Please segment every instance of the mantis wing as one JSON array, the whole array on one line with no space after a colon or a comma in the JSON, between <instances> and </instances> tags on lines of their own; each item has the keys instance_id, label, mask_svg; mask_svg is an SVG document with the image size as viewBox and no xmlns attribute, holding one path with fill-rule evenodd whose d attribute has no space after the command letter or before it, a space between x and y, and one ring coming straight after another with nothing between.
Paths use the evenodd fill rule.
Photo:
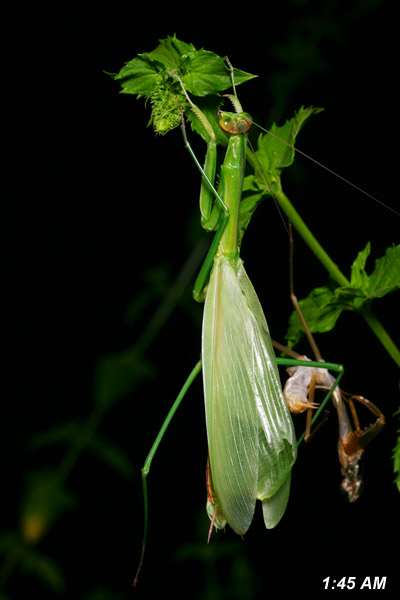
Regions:
<instances>
[{"instance_id":1,"label":"mantis wing","mask_svg":"<svg viewBox=\"0 0 400 600\"><path fill-rule=\"evenodd\" d=\"M283 395L277 366L267 323L262 308L252 284L245 271L241 260L238 271L239 284L250 308L258 323L259 346L264 348L264 356L266 360L264 375L261 379L260 395L265 401L264 408L267 414L266 420L261 410L260 418L262 419L265 436L260 439L259 454L258 487L257 496L262 502L264 520L266 528L270 529L276 526L284 514L289 497L291 474L291 469L297 457L297 444L291 415ZM274 436L269 437L268 431L275 423Z\"/></svg>"},{"instance_id":2,"label":"mantis wing","mask_svg":"<svg viewBox=\"0 0 400 600\"><path fill-rule=\"evenodd\" d=\"M253 287L244 270L242 260L219 257L215 262L209 284L204 311L202 345L202 354L206 417L211 469L214 487L223 513L234 532L245 534L254 515L256 499L266 500L264 510L266 527L274 527L284 513L288 497L291 468L295 460L297 447L291 418L282 394L275 358L263 312Z\"/></svg>"}]
</instances>

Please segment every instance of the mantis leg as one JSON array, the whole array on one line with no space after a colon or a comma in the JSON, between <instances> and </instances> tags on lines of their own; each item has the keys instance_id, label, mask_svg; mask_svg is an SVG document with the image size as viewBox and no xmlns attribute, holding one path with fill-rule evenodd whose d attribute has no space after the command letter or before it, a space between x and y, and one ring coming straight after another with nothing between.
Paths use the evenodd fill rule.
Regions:
<instances>
[{"instance_id":1,"label":"mantis leg","mask_svg":"<svg viewBox=\"0 0 400 600\"><path fill-rule=\"evenodd\" d=\"M303 360L299 360L299 354L297 359L277 358L277 363L289 367L297 367L301 369L316 369L315 382L315 387L326 389L327 393L321 404L319 406L305 431L298 440L298 446L303 440L307 441L310 437L311 433L311 428L315 423L324 409L327 403L334 393L344 373L344 367L335 363L330 363L317 361ZM338 373L336 379L331 376L327 378L323 373L328 374L329 369ZM280 351L285 348L279 344L272 342L275 347L279 346ZM308 390L303 388L302 392L306 395Z\"/></svg>"},{"instance_id":2,"label":"mantis leg","mask_svg":"<svg viewBox=\"0 0 400 600\"><path fill-rule=\"evenodd\" d=\"M362 396L357 395L353 395L346 399L349 405L355 427L355 431L354 434L358 441L359 447L365 448L380 431L385 423L385 417L378 407L377 407L370 401ZM361 429L356 409L354 404L354 400L365 406L377 417L376 422L364 429Z\"/></svg>"},{"instance_id":3,"label":"mantis leg","mask_svg":"<svg viewBox=\"0 0 400 600\"><path fill-rule=\"evenodd\" d=\"M333 365L328 368L340 373L336 379L327 372L318 367L311 378L305 376L303 367L290 373L293 379L298 378L299 384L292 386L290 378L286 383L285 390L293 389L294 405L297 401L299 408L293 412L302 412L307 408L307 419L306 430L298 441L299 445L303 439L308 442L322 423L311 433L311 429L327 402L331 396L338 416L339 433L338 450L339 461L344 478L341 485L341 489L347 496L350 503L358 499L362 489L362 482L358 464L366 446L381 430L385 422L384 416L374 404L362 396L352 396L347 399L354 424L354 429L349 417L345 402L347 395L343 393L338 384L344 373L342 365ZM294 293L293 278L293 247L294 247L291 224L289 222L290 252L290 293L291 299L317 361L316 365L320 367L327 367L323 360ZM354 404L354 400L363 404L377 417L376 422L362 430L360 426L356 410ZM329 390L326 397L312 419L311 414L315 406L314 402L314 388ZM295 352L289 351L282 346L274 342L274 346L296 358L300 358Z\"/></svg>"},{"instance_id":4,"label":"mantis leg","mask_svg":"<svg viewBox=\"0 0 400 600\"><path fill-rule=\"evenodd\" d=\"M134 580L133 585L136 586L143 563L147 537L148 521L148 505L147 482L147 477L150 471L151 464L154 456L167 429L175 413L191 385L201 370L201 361L199 361L192 370L185 382L167 415L154 443L153 444L142 469L142 478L144 509L144 525L141 556Z\"/></svg>"},{"instance_id":5,"label":"mantis leg","mask_svg":"<svg viewBox=\"0 0 400 600\"><path fill-rule=\"evenodd\" d=\"M342 474L344 478L341 484L341 490L346 496L348 501L352 503L358 499L363 487L363 481L360 473L359 462L366 447L370 442L381 430L385 423L385 418L383 414L372 402L361 396L352 396L346 400L346 395L342 392L341 396L343 407L339 407L345 413L345 406L343 398L349 403L350 410L355 428L354 431L346 414L344 419L341 420L341 415L338 409L339 423L339 436L338 451ZM354 403L354 399L365 406L377 417L375 422L361 430ZM346 422L346 417L349 422Z\"/></svg>"},{"instance_id":6,"label":"mantis leg","mask_svg":"<svg viewBox=\"0 0 400 600\"><path fill-rule=\"evenodd\" d=\"M194 299L198 301L203 301L203 290L205 286L221 239L229 219L229 210L213 183L215 178L217 156L215 135L211 126L205 116L195 104L191 103L193 112L201 121L206 128L210 138L207 146L207 150L204 168L202 167L189 143L186 132L183 115L181 112L181 127L184 139L185 145L193 159L202 176L202 181L200 195L200 201L201 223L204 229L211 231L218 227L206 257L195 282L193 293ZM213 195L215 199L214 205L212 199Z\"/></svg>"}]
</instances>

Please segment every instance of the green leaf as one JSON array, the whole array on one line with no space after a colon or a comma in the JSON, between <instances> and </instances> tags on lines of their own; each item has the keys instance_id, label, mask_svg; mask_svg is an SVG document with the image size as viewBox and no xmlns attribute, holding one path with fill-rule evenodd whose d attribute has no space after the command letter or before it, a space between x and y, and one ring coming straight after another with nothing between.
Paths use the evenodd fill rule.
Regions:
<instances>
[{"instance_id":1,"label":"green leaf","mask_svg":"<svg viewBox=\"0 0 400 600\"><path fill-rule=\"evenodd\" d=\"M258 148L254 156L248 152L247 157L254 170L254 174L247 175L244 179L243 186L243 191L239 218L240 242L254 212L263 197L276 195L281 189L281 170L293 164L295 152L293 145L300 130L310 116L318 113L324 109L311 107L306 108L301 107L294 117L286 122L283 126L272 125L269 133L261 134L258 139Z\"/></svg>"},{"instance_id":2,"label":"green leaf","mask_svg":"<svg viewBox=\"0 0 400 600\"><path fill-rule=\"evenodd\" d=\"M396 290L400 289L400 245L387 248L384 256L376 260L374 270L369 277L368 294L370 298L374 297L375 298L382 297Z\"/></svg>"},{"instance_id":3,"label":"green leaf","mask_svg":"<svg viewBox=\"0 0 400 600\"><path fill-rule=\"evenodd\" d=\"M196 96L202 96L213 95L220 91L224 91L232 86L231 75L230 71L226 65L225 58L205 50L201 50L190 53L182 58L182 67L186 72L182 77L185 88L188 92ZM242 83L255 77L256 76L236 69L234 70L235 80L235 85Z\"/></svg>"},{"instance_id":4,"label":"green leaf","mask_svg":"<svg viewBox=\"0 0 400 600\"><path fill-rule=\"evenodd\" d=\"M194 46L185 42L178 40L174 33L174 36L170 36L160 41L160 44L152 51L144 55L163 64L167 69L171 70L179 67L182 56L196 50Z\"/></svg>"},{"instance_id":5,"label":"green leaf","mask_svg":"<svg viewBox=\"0 0 400 600\"><path fill-rule=\"evenodd\" d=\"M108 73L112 78L120 82L122 89L121 93L137 95L151 100L152 108L152 115L150 121L154 126L157 132L163 134L178 126L180 122L180 105L184 111L187 105L187 100L177 77L181 80L187 92L198 97L203 97L216 94L227 89L232 85L230 71L225 62L225 58L204 49L196 50L194 46L178 40L175 35L161 40L159 45L151 52L143 53L125 64L117 74ZM235 84L238 85L256 76L234 68Z\"/></svg>"},{"instance_id":6,"label":"green leaf","mask_svg":"<svg viewBox=\"0 0 400 600\"><path fill-rule=\"evenodd\" d=\"M349 286L343 286L332 289L328 287L317 288L312 291L307 298L299 302L300 306L311 332L325 332L330 330L334 327L339 316L343 310L358 311L375 298L381 297L400 288L400 245L388 248L384 256L376 260L374 270L369 276L365 269L366 262L371 250L369 242L364 249L359 252L351 267L351 280ZM295 310L290 317L288 331L286 335L290 347L294 346L305 333Z\"/></svg>"},{"instance_id":7,"label":"green leaf","mask_svg":"<svg viewBox=\"0 0 400 600\"><path fill-rule=\"evenodd\" d=\"M294 145L297 136L302 127L310 116L318 113L324 109L320 108L308 107L308 108L301 107L294 117L286 122L283 126L272 125L268 133L260 134L257 145L257 150L254 157L248 153L248 160L251 164L254 170L254 174L246 177L244 183L244 191L250 188L252 192L259 191L265 196L272 196L278 193L281 189L281 184L280 180L282 169L288 167L293 163L295 154Z\"/></svg>"},{"instance_id":8,"label":"green leaf","mask_svg":"<svg viewBox=\"0 0 400 600\"><path fill-rule=\"evenodd\" d=\"M364 249L365 250L360 251L356 258L351 267L351 278L350 282L352 287L361 289L366 291L368 287L368 276L365 271L365 267L366 261L370 253L371 248L369 241Z\"/></svg>"},{"instance_id":9,"label":"green leaf","mask_svg":"<svg viewBox=\"0 0 400 600\"><path fill-rule=\"evenodd\" d=\"M202 96L213 95L222 90L229 88L231 84L228 72L223 58L209 51L202 50L191 53L184 57L183 66L186 72L182 77L185 88L188 92L196 96Z\"/></svg>"},{"instance_id":10,"label":"green leaf","mask_svg":"<svg viewBox=\"0 0 400 600\"><path fill-rule=\"evenodd\" d=\"M370 301L375 298L380 298L400 288L400 245L395 247L394 246L387 249L384 256L375 261L375 269L369 276L365 269L366 262L370 252L370 243L368 243L364 249L357 256L351 268L351 288L356 291L354 303L354 309L359 310L365 303Z\"/></svg>"},{"instance_id":11,"label":"green leaf","mask_svg":"<svg viewBox=\"0 0 400 600\"><path fill-rule=\"evenodd\" d=\"M117 75L109 74L116 80L121 80L122 93L137 95L139 99L141 96L150 97L153 91L162 81L160 74L160 67L155 61L151 61L145 57L139 56L128 62Z\"/></svg>"},{"instance_id":12,"label":"green leaf","mask_svg":"<svg viewBox=\"0 0 400 600\"><path fill-rule=\"evenodd\" d=\"M159 45L151 52L143 53L128 62L121 69L118 74L109 74L116 80L120 80L123 88L122 93L128 93L149 98L162 81L165 70L176 71L180 64L182 55L195 50L194 46L180 41L175 37L169 37L161 41ZM176 80L171 80L171 83L176 83Z\"/></svg>"},{"instance_id":13,"label":"green leaf","mask_svg":"<svg viewBox=\"0 0 400 600\"><path fill-rule=\"evenodd\" d=\"M264 196L261 192L252 193L248 186L246 189L247 193L243 195L239 210L239 245L241 244L241 240L255 210L264 197ZM250 180L246 183L250 184Z\"/></svg>"},{"instance_id":14,"label":"green leaf","mask_svg":"<svg viewBox=\"0 0 400 600\"><path fill-rule=\"evenodd\" d=\"M324 109L311 107L306 108L301 107L294 117L290 119L282 126L272 125L269 132L259 135L257 156L263 168L266 172L273 170L273 169L280 170L289 166L293 163L295 154L294 146L297 135L307 120L314 114L321 112Z\"/></svg>"},{"instance_id":15,"label":"green leaf","mask_svg":"<svg viewBox=\"0 0 400 600\"><path fill-rule=\"evenodd\" d=\"M339 316L343 308L335 303L335 294L333 290L326 286L324 287L316 288L311 292L307 298L299 301L300 308L309 327L312 333L329 331L334 327ZM296 311L293 311L290 317L286 338L289 348L294 347L304 335L304 330Z\"/></svg>"}]
</instances>

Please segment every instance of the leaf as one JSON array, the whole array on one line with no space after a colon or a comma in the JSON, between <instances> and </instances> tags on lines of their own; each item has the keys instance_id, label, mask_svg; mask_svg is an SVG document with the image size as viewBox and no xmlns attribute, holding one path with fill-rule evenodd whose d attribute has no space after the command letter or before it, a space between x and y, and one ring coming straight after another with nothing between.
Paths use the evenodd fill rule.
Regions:
<instances>
[{"instance_id":1,"label":"leaf","mask_svg":"<svg viewBox=\"0 0 400 600\"><path fill-rule=\"evenodd\" d=\"M108 74L116 80L120 80L123 88L122 93L128 93L149 98L163 79L162 74L167 70L173 71L178 69L182 55L195 50L194 46L180 41L175 36L161 40L159 45L151 52L143 53L128 62L121 69L118 74ZM175 79L172 83L176 83Z\"/></svg>"},{"instance_id":2,"label":"leaf","mask_svg":"<svg viewBox=\"0 0 400 600\"><path fill-rule=\"evenodd\" d=\"M151 100L152 108L152 115L150 121L158 132L163 134L176 127L180 124L180 105L184 111L187 105L187 100L178 79L179 77L187 92L197 97L204 97L210 95L214 95L231 87L232 83L230 71L225 62L225 58L204 49L196 50L194 46L178 40L175 35L161 40L159 44L153 51L141 54L124 65L117 74L107 73L115 80L119 81L122 88L121 93L132 94ZM234 68L235 84L238 85L256 76Z\"/></svg>"},{"instance_id":3,"label":"leaf","mask_svg":"<svg viewBox=\"0 0 400 600\"><path fill-rule=\"evenodd\" d=\"M333 290L326 286L324 287L316 288L311 292L307 298L299 301L299 305L310 330L312 333L329 331L334 327L339 316L343 308L335 303L335 294ZM304 335L304 330L296 311L293 311L289 319L288 330L286 334L286 338L289 348L294 347Z\"/></svg>"},{"instance_id":4,"label":"leaf","mask_svg":"<svg viewBox=\"0 0 400 600\"><path fill-rule=\"evenodd\" d=\"M384 256L375 261L375 269L369 276L365 269L366 262L370 252L370 243L368 243L364 249L357 256L351 268L351 289L356 290L356 297L354 300L354 309L359 311L366 302L370 302L372 299L382 297L400 288L400 245L395 247L394 246L387 249Z\"/></svg>"},{"instance_id":5,"label":"leaf","mask_svg":"<svg viewBox=\"0 0 400 600\"><path fill-rule=\"evenodd\" d=\"M381 297L400 288L400 246L387 248L384 256L376 260L374 270L369 276L365 269L366 262L371 250L369 242L364 249L359 252L351 267L351 278L349 286L343 286L333 289L329 287L315 288L307 298L299 302L300 306L311 332L327 332L334 327L339 316L343 310L359 311L374 299ZM285 335L291 348L305 335L296 312L294 311L289 320L288 333Z\"/></svg>"},{"instance_id":6,"label":"leaf","mask_svg":"<svg viewBox=\"0 0 400 600\"><path fill-rule=\"evenodd\" d=\"M203 96L212 95L230 88L232 85L231 74L225 62L225 58L205 50L198 50L190 53L182 58L182 68L187 72L182 76L182 80L187 91L196 96ZM242 83L255 77L254 75L235 69L235 85Z\"/></svg>"},{"instance_id":7,"label":"leaf","mask_svg":"<svg viewBox=\"0 0 400 600\"><path fill-rule=\"evenodd\" d=\"M365 271L365 267L366 261L370 253L371 248L369 241L364 249L365 250L360 251L356 258L351 267L351 280L350 282L352 287L361 289L366 290L368 287L368 276Z\"/></svg>"},{"instance_id":8,"label":"leaf","mask_svg":"<svg viewBox=\"0 0 400 600\"><path fill-rule=\"evenodd\" d=\"M138 56L129 62L122 68L118 74L108 74L116 80L121 80L122 93L137 95L139 99L141 96L149 97L157 85L161 83L160 70L159 65L155 62L153 62L142 56Z\"/></svg>"},{"instance_id":9,"label":"leaf","mask_svg":"<svg viewBox=\"0 0 400 600\"><path fill-rule=\"evenodd\" d=\"M174 33L174 36L170 36L160 41L160 43L154 50L144 55L152 59L157 60L163 64L166 68L171 69L177 68L180 62L181 56L196 50L195 47L191 44L178 40Z\"/></svg>"},{"instance_id":10,"label":"leaf","mask_svg":"<svg viewBox=\"0 0 400 600\"><path fill-rule=\"evenodd\" d=\"M254 173L245 177L243 187L243 196L242 205L246 200L247 194L261 193L262 197L276 195L281 189L281 170L293 164L295 152L293 145L299 132L309 117L322 111L324 109L311 107L306 108L302 107L295 114L293 118L289 119L283 126L272 125L269 133L261 134L258 139L257 150L254 157L248 153L248 160L254 169ZM247 225L252 215L246 206L246 212L241 220ZM250 200L255 209L260 201ZM243 235L243 229L240 234Z\"/></svg>"},{"instance_id":11,"label":"leaf","mask_svg":"<svg viewBox=\"0 0 400 600\"><path fill-rule=\"evenodd\" d=\"M240 204L239 213L239 239L238 241L240 246L244 233L255 210L263 198L264 197L262 193L258 192L259 193L249 193L243 196Z\"/></svg>"},{"instance_id":12,"label":"leaf","mask_svg":"<svg viewBox=\"0 0 400 600\"><path fill-rule=\"evenodd\" d=\"M382 297L400 288L400 244L386 249L385 256L382 257L376 260L374 270L369 277L368 294L370 298L374 297L375 298Z\"/></svg>"},{"instance_id":13,"label":"leaf","mask_svg":"<svg viewBox=\"0 0 400 600\"><path fill-rule=\"evenodd\" d=\"M370 253L370 245L369 241L364 250L359 253L351 268L351 288L357 288L361 295L368 299L382 297L400 288L400 245L387 248L384 256L375 261L375 269L369 276L365 269L366 261Z\"/></svg>"},{"instance_id":14,"label":"leaf","mask_svg":"<svg viewBox=\"0 0 400 600\"><path fill-rule=\"evenodd\" d=\"M293 163L295 154L294 145L297 135L307 120L314 114L321 112L324 109L311 107L306 108L301 107L297 113L282 126L272 125L269 133L260 134L258 141L258 149L256 154L262 168L267 173L276 170L280 170L289 166ZM265 184L261 178L261 187L265 187Z\"/></svg>"}]
</instances>

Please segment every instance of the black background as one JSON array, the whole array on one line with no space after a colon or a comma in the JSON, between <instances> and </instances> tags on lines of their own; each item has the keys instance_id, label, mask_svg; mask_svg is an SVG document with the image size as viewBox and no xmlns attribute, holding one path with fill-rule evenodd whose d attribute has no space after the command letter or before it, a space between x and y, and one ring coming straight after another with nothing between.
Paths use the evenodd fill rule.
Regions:
<instances>
[{"instance_id":1,"label":"black background","mask_svg":"<svg viewBox=\"0 0 400 600\"><path fill-rule=\"evenodd\" d=\"M4 351L1 438L1 529L16 529L26 472L58 464L66 448L60 445L32 452L28 443L32 436L71 419L86 419L92 410L94 372L99 357L127 348L140 338L167 288L172 285L202 233L197 218L198 176L178 130L162 138L146 126L150 114L143 101L119 93L119 86L102 72L115 72L138 53L151 50L168 34L229 57L233 65L260 76L239 89L242 104L261 125L288 118L302 105L324 106L326 111L310 119L297 142L299 148L398 210L397 142L397 28L391 2L285 2L280 9L262 5L263 14L239 15L228 23L221 7L204 22L197 22L199 7L182 5L175 16L154 22L128 5L101 3L95 10L9 18L3 60L3 174L5 216L2 221ZM388 576L387 590L397 585L398 492L393 484L392 455L398 422L392 416L398 406L398 369L358 315L343 313L334 332L317 338L325 359L346 365L344 389L367 396L384 411L388 425L367 450L364 465L365 492L358 502L349 506L339 493L340 475L336 450L335 415L308 447L303 445L293 472L291 497L286 514L276 530L264 530L260 508L243 542L230 531L213 535L207 547L208 522L204 512L206 440L200 380L195 383L176 416L156 456L149 479L150 513L148 548L139 588L130 588L139 556L143 523L140 468L174 397L200 354L201 307L189 300L197 264L191 273L184 294L144 354L154 370L154 378L142 382L106 414L99 432L129 455L136 475L128 481L88 454L83 452L68 480L68 489L77 497L77 509L63 513L36 548L60 564L67 583L65 598L127 599L135 595L145 598L161 594L198 598L259 598L274 588L289 595L322 590L324 577L356 576L357 588L367 576ZM284 188L307 224L346 275L358 251L372 241L369 269L389 244L398 243L400 218L302 158L284 180ZM274 204L265 202L258 210L242 244L246 268L263 305L273 338L283 339L289 313L287 238ZM300 299L314 287L328 283L325 272L301 241L296 239L295 288ZM13 571L3 591L15 600L35 591L44 599L55 595L35 577ZM375 310L395 341L399 339L396 295L376 303ZM135 322L127 327L127 317L149 289L149 297ZM296 426L300 432L304 419L297 417Z\"/></svg>"}]
</instances>

